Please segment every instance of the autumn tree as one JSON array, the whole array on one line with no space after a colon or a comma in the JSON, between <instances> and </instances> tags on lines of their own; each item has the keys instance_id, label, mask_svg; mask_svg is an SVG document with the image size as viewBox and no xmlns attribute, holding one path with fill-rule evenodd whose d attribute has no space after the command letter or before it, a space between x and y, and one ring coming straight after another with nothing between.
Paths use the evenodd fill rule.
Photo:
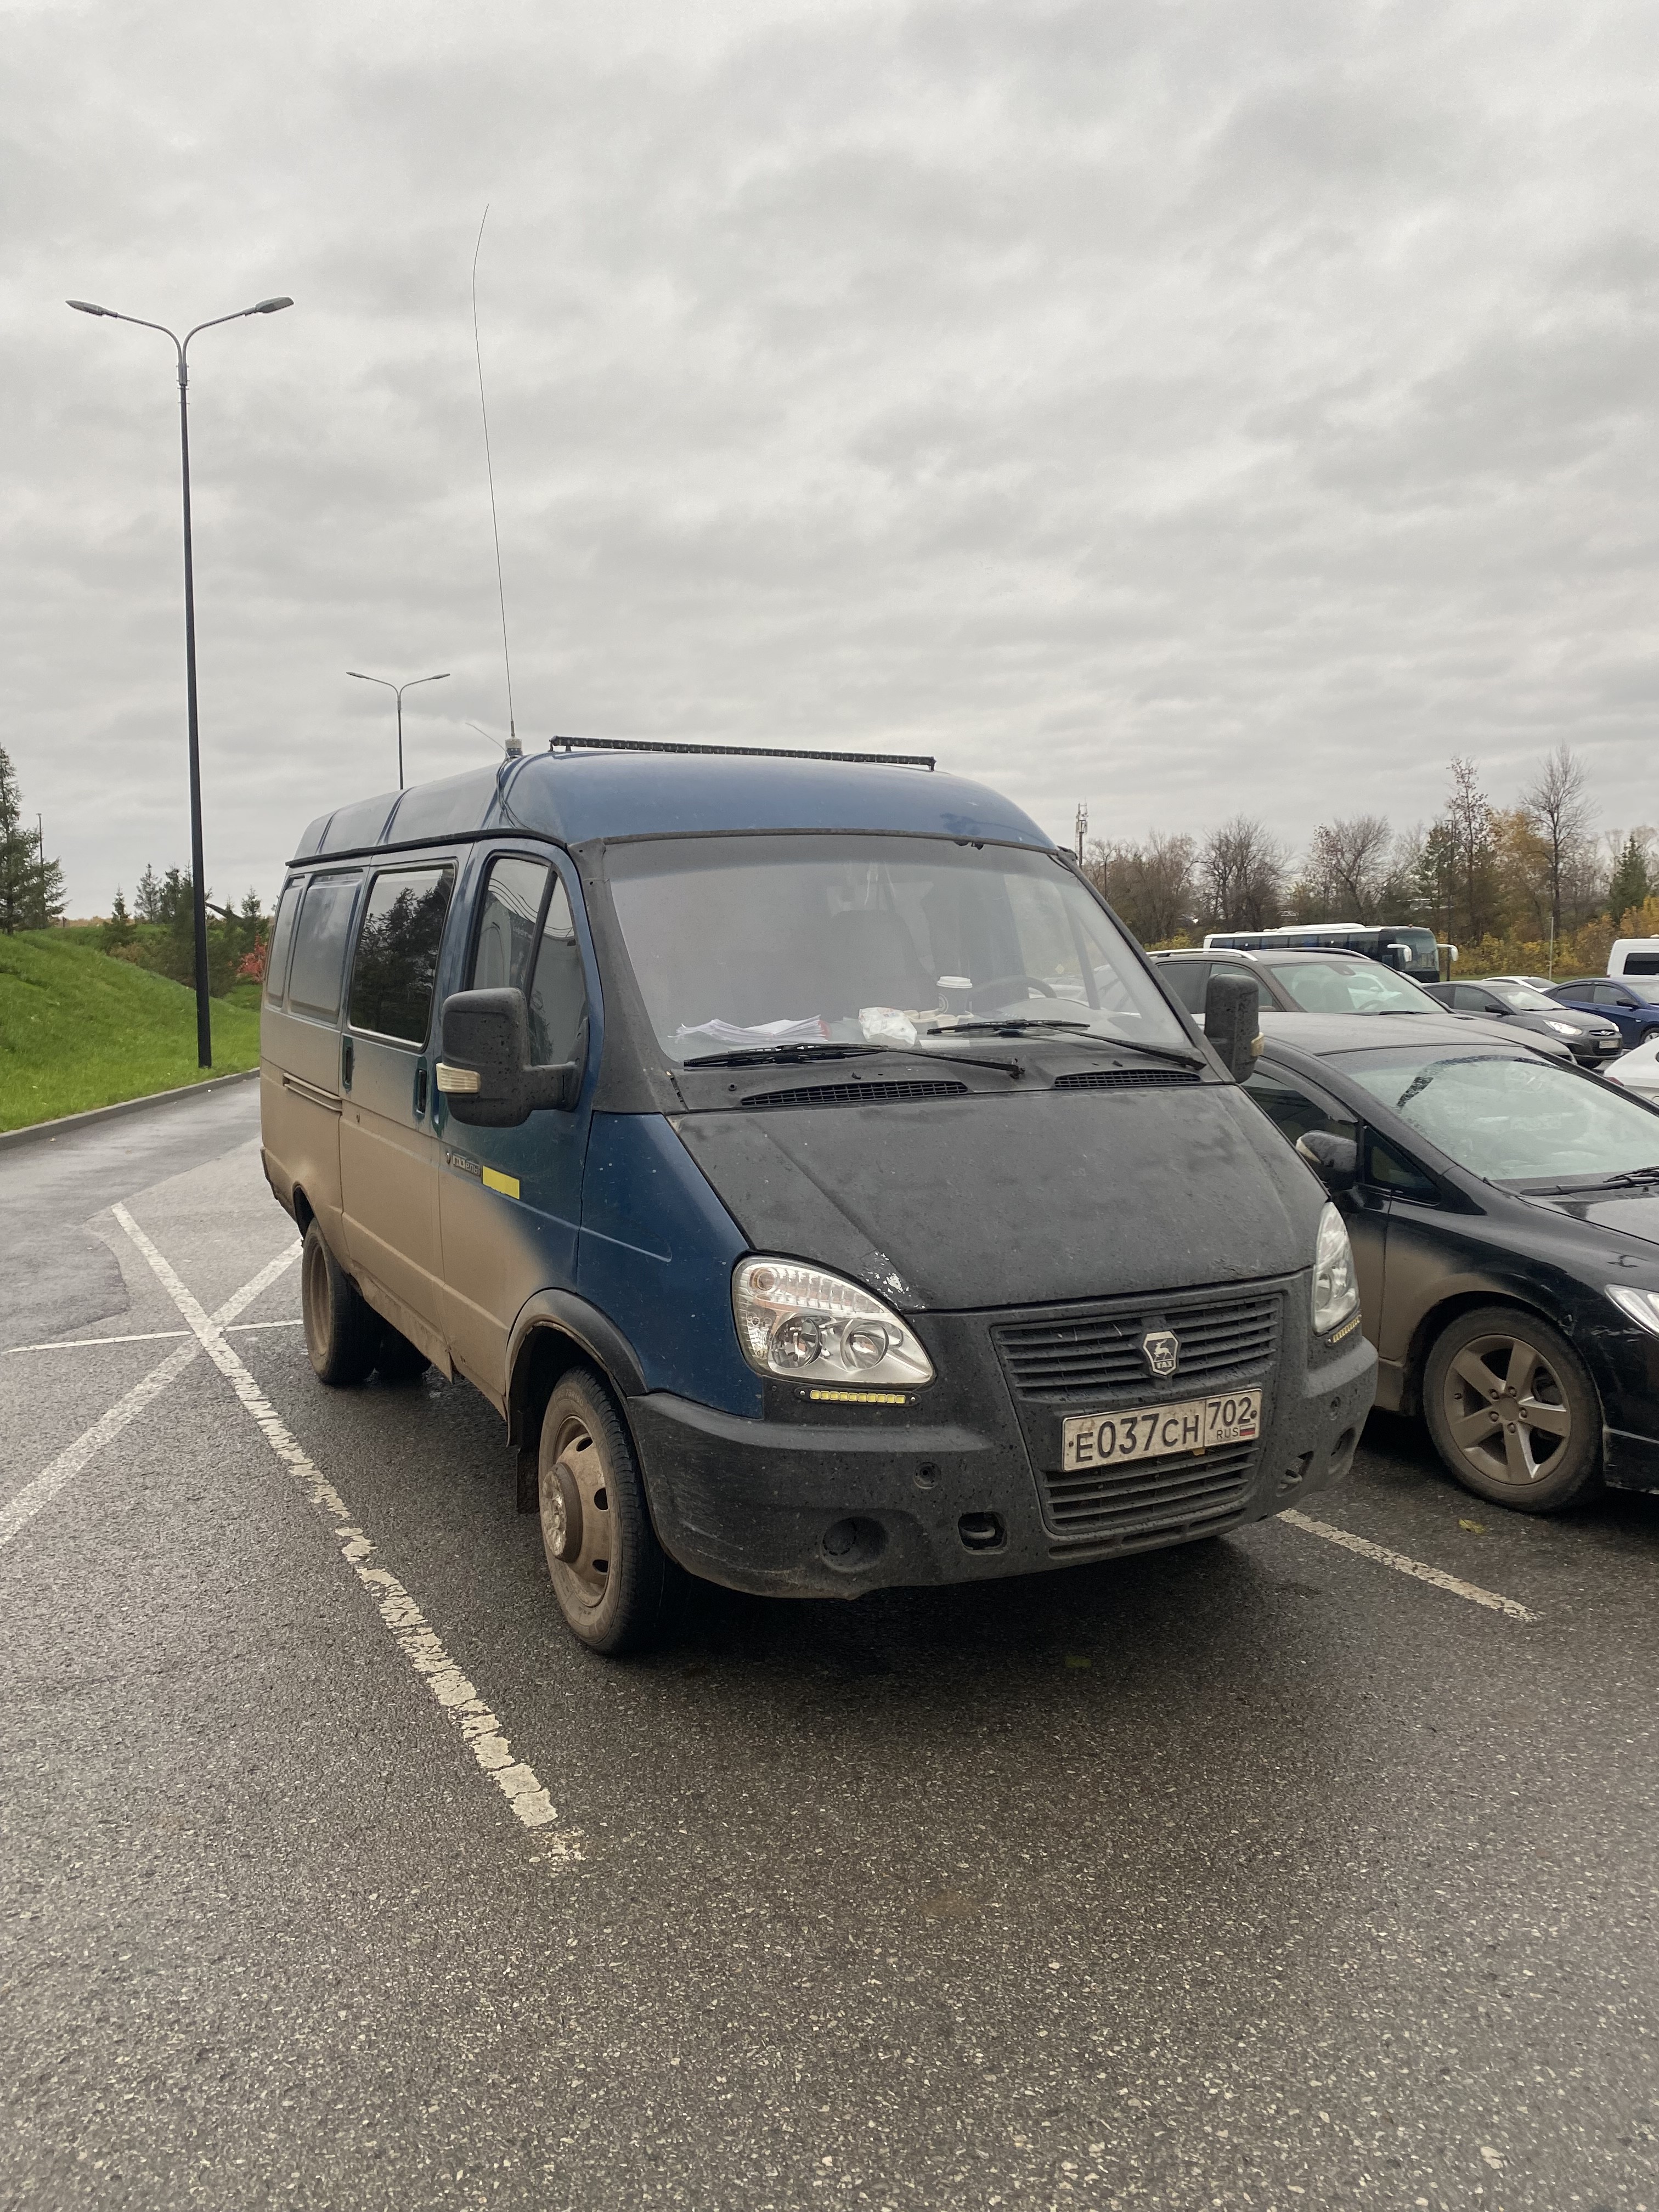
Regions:
<instances>
[{"instance_id":1,"label":"autumn tree","mask_svg":"<svg viewBox=\"0 0 1659 2212\"><path fill-rule=\"evenodd\" d=\"M1310 920L1369 922L1382 920L1394 837L1388 818L1375 813L1339 819L1319 826L1312 838L1303 876L1310 900L1322 909Z\"/></svg>"},{"instance_id":2,"label":"autumn tree","mask_svg":"<svg viewBox=\"0 0 1659 2212\"><path fill-rule=\"evenodd\" d=\"M1260 821L1239 814L1206 839L1198 858L1198 875L1206 918L1211 928L1219 930L1255 930L1273 927L1280 918L1287 861L1285 849Z\"/></svg>"},{"instance_id":3,"label":"autumn tree","mask_svg":"<svg viewBox=\"0 0 1659 2212\"><path fill-rule=\"evenodd\" d=\"M1157 945L1181 934L1194 917L1197 846L1189 835L1152 833L1143 844L1094 845L1087 870L1126 925L1142 944Z\"/></svg>"},{"instance_id":4,"label":"autumn tree","mask_svg":"<svg viewBox=\"0 0 1659 2212\"><path fill-rule=\"evenodd\" d=\"M1557 745L1522 797L1522 808L1546 854L1550 915L1555 936L1561 935L1565 891L1580 870L1588 841L1591 811L1583 766L1565 744Z\"/></svg>"}]
</instances>

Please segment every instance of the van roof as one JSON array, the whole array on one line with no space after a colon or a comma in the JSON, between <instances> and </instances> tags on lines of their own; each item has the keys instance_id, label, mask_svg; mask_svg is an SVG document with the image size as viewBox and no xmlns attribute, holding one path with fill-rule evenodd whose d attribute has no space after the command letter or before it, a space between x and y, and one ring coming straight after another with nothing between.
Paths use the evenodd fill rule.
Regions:
<instances>
[{"instance_id":1,"label":"van roof","mask_svg":"<svg viewBox=\"0 0 1659 2212\"><path fill-rule=\"evenodd\" d=\"M1028 816L1000 793L965 779L908 768L797 757L712 753L586 751L558 749L343 805L310 823L296 849L295 859L378 849L489 831L527 831L571 846L592 839L728 831L884 831L987 840L1053 849L1053 842Z\"/></svg>"}]
</instances>

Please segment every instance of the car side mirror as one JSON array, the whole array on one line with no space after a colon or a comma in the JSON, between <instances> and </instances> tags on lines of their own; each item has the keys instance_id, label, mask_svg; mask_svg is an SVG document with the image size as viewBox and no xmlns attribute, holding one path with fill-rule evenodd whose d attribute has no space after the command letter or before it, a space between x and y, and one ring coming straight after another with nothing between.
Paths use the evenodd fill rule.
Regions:
<instances>
[{"instance_id":1,"label":"car side mirror","mask_svg":"<svg viewBox=\"0 0 1659 2212\"><path fill-rule=\"evenodd\" d=\"M1260 987L1249 977L1212 974L1208 981L1205 996L1204 1034L1237 1081L1243 1082L1251 1073L1261 1048L1259 1021Z\"/></svg>"},{"instance_id":2,"label":"car side mirror","mask_svg":"<svg viewBox=\"0 0 1659 2212\"><path fill-rule=\"evenodd\" d=\"M1295 1149L1298 1156L1316 1173L1328 1189L1334 1193L1352 1188L1358 1176L1358 1150L1355 1140L1318 1129L1307 1132L1296 1141Z\"/></svg>"},{"instance_id":3,"label":"car side mirror","mask_svg":"<svg viewBox=\"0 0 1659 2212\"><path fill-rule=\"evenodd\" d=\"M520 1126L532 1112L548 1109L569 1109L580 1091L580 1068L576 1062L536 1066L530 1061L528 1012L524 993L514 988L491 988L454 993L444 1002L441 1016L441 1054L435 1068L436 1086L454 1120L467 1126L501 1127Z\"/></svg>"}]
</instances>

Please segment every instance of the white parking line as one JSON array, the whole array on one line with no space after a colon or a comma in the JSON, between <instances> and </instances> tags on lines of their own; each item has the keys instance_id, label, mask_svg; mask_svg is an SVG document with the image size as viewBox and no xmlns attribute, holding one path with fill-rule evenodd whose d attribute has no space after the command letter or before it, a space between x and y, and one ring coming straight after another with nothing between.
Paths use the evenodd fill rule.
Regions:
<instances>
[{"instance_id":1,"label":"white parking line","mask_svg":"<svg viewBox=\"0 0 1659 2212\"><path fill-rule=\"evenodd\" d=\"M52 1340L0 1349L0 1357L17 1356L23 1353L74 1349L89 1349L112 1345L185 1339L191 1336L190 1330L169 1330L76 1340ZM228 1326L227 1333L248 1333L274 1328L301 1327L303 1323L299 1317Z\"/></svg>"},{"instance_id":2,"label":"white parking line","mask_svg":"<svg viewBox=\"0 0 1659 2212\"><path fill-rule=\"evenodd\" d=\"M202 1346L191 1337L142 1380L0 1510L0 1547L9 1542L28 1522L76 1476L95 1454L123 1430L199 1356ZM261 1294L290 1266L301 1249L296 1242L276 1257L219 1310L209 1325L219 1329Z\"/></svg>"},{"instance_id":3,"label":"white parking line","mask_svg":"<svg viewBox=\"0 0 1659 2212\"><path fill-rule=\"evenodd\" d=\"M544 1838L549 1861L562 1865L581 1858L580 1831L554 1829L558 1816L536 1773L526 1763L515 1760L501 1723L453 1662L406 1588L386 1569L364 1564L375 1549L339 1495L303 1450L225 1337L222 1326L207 1314L162 1254L121 1204L112 1212L175 1303L202 1347L224 1376L274 1450L300 1482L310 1503L329 1519L343 1555L376 1601L381 1619L443 1712L456 1724L478 1765L495 1784L524 1826L554 1831Z\"/></svg>"},{"instance_id":4,"label":"white parking line","mask_svg":"<svg viewBox=\"0 0 1659 2212\"><path fill-rule=\"evenodd\" d=\"M1437 1568L1290 1509L1276 1516L1282 1522L1486 1608L1524 1623L1534 1621L1538 1617L1516 1601L1486 1590Z\"/></svg>"}]
</instances>

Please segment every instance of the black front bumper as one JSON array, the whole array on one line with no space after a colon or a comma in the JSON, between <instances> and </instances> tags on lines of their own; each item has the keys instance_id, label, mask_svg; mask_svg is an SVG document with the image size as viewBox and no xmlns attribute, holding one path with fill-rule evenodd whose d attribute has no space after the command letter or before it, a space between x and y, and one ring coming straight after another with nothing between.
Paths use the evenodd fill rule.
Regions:
<instances>
[{"instance_id":1,"label":"black front bumper","mask_svg":"<svg viewBox=\"0 0 1659 2212\"><path fill-rule=\"evenodd\" d=\"M668 1553L693 1574L729 1587L766 1595L854 1596L880 1587L940 1584L1025 1573L1191 1540L1274 1514L1338 1480L1349 1468L1376 1389L1376 1354L1357 1328L1338 1347L1312 1344L1297 1311L1307 1291L1300 1280L1287 1297L1276 1360L1255 1376L1264 1389L1262 1435L1253 1445L1130 1463L1100 1510L1079 1522L1059 1473L1060 1418L1085 1405L1020 1402L1003 1376L985 1316L913 1316L926 1330L941 1381L902 1412L842 1407L835 1421L795 1418L781 1394L760 1420L731 1415L663 1392L630 1399L628 1407L656 1531ZM1139 1403L1175 1402L1186 1395L1180 1378L1133 1391Z\"/></svg>"}]
</instances>

